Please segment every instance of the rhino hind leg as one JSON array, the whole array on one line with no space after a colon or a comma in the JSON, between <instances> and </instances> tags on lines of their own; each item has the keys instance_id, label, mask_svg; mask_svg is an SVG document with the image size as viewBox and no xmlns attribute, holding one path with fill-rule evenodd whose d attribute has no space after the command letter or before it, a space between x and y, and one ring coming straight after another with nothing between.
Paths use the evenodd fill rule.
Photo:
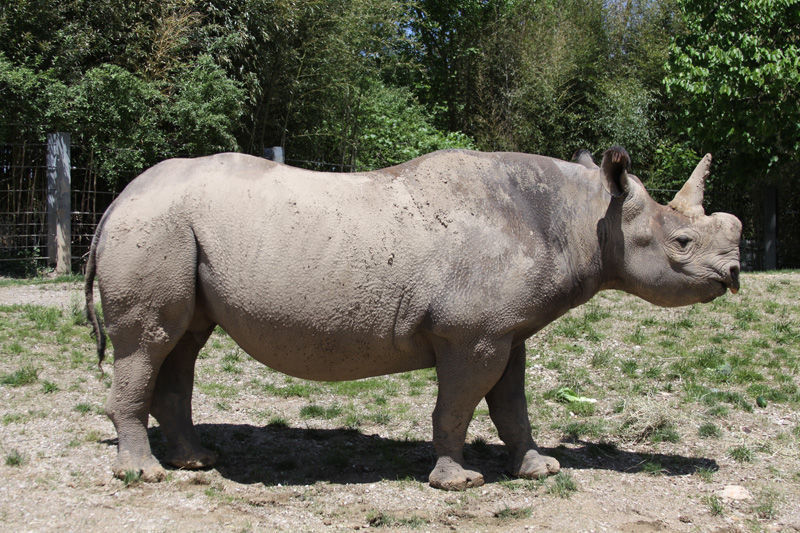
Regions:
<instances>
[{"instance_id":1,"label":"rhino hind leg","mask_svg":"<svg viewBox=\"0 0 800 533\"><path fill-rule=\"evenodd\" d=\"M200 321L196 318L163 362L159 370L152 401L151 413L159 422L162 432L167 440L169 449L164 462L179 468L192 469L203 468L213 465L217 458L215 452L203 447L193 425L191 405L195 364L199 352L213 331L214 325L204 320Z\"/></svg>"},{"instance_id":2,"label":"rhino hind leg","mask_svg":"<svg viewBox=\"0 0 800 533\"><path fill-rule=\"evenodd\" d=\"M139 294L122 293L133 301L122 305L114 298L105 308L110 337L114 347L114 374L112 386L106 406L106 413L113 422L118 434L118 455L111 468L116 477L124 478L131 473L140 475L143 481L156 482L165 479L166 472L157 459L152 455L147 430L148 423L159 374L163 363L184 338L194 315L194 293L190 286L181 291L177 284L174 290L165 289L163 293L171 296L170 301L162 301L157 307L152 305L154 292L143 292ZM185 368L185 358L176 357L170 365ZM180 348L176 353L184 352Z\"/></svg>"},{"instance_id":3,"label":"rhino hind leg","mask_svg":"<svg viewBox=\"0 0 800 533\"><path fill-rule=\"evenodd\" d=\"M510 359L503 375L486 396L486 400L489 407L490 417L498 430L499 436L509 449L509 471L512 475L525 478L538 478L557 473L561 469L558 461L554 458L539 454L531 435L531 428L527 410L527 403L524 390L525 366L525 347L524 343L512 349Z\"/></svg>"},{"instance_id":4,"label":"rhino hind leg","mask_svg":"<svg viewBox=\"0 0 800 533\"><path fill-rule=\"evenodd\" d=\"M433 442L437 458L436 464L429 476L429 482L432 487L448 490L462 490L483 485L484 479L481 473L468 467L464 462L463 449L468 426L476 406L501 377L508 361L510 340L504 339L500 341L483 341L467 346L454 346L444 342L434 348L436 353L436 367L439 384L436 406L433 413Z\"/></svg>"},{"instance_id":5,"label":"rhino hind leg","mask_svg":"<svg viewBox=\"0 0 800 533\"><path fill-rule=\"evenodd\" d=\"M150 402L155 384L158 364L153 364L152 351L146 348L139 348L127 353L119 342L115 342L114 378L110 395L106 407L106 413L112 421L118 434L118 454L112 465L113 476L123 479L130 474L141 476L142 481L155 482L165 479L166 472L157 459L152 455L147 430Z\"/></svg>"}]
</instances>

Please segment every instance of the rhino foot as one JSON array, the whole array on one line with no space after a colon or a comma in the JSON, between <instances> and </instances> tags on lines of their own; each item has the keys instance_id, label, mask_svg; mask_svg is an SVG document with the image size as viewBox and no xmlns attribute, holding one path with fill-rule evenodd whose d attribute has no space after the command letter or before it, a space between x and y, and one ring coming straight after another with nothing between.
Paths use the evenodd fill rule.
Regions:
<instances>
[{"instance_id":1,"label":"rhino foot","mask_svg":"<svg viewBox=\"0 0 800 533\"><path fill-rule=\"evenodd\" d=\"M131 474L146 482L159 482L165 479L166 475L166 471L156 459L151 455L148 457L134 457L128 452L120 452L117 457L112 467L112 471L114 476L120 479L127 479Z\"/></svg>"},{"instance_id":2,"label":"rhino foot","mask_svg":"<svg viewBox=\"0 0 800 533\"><path fill-rule=\"evenodd\" d=\"M519 464L518 468L512 468L512 474L518 477L536 479L546 477L560 472L560 464L555 458L539 454L536 450L531 449L526 452Z\"/></svg>"},{"instance_id":3,"label":"rhino foot","mask_svg":"<svg viewBox=\"0 0 800 533\"><path fill-rule=\"evenodd\" d=\"M177 468L184 469L201 469L211 466L216 463L218 457L216 453L200 446L199 448L188 451L172 452L165 460L165 462Z\"/></svg>"},{"instance_id":4,"label":"rhino foot","mask_svg":"<svg viewBox=\"0 0 800 533\"><path fill-rule=\"evenodd\" d=\"M484 478L480 472L467 469L449 457L440 457L434 469L429 476L429 483L432 487L447 490L464 490L468 488L480 486L484 484Z\"/></svg>"}]
</instances>

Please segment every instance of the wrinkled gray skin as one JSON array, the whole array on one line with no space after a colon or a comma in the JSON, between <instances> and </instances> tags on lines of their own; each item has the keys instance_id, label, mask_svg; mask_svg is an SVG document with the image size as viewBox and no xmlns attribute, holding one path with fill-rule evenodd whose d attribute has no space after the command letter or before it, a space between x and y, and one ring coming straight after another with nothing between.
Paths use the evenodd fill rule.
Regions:
<instances>
[{"instance_id":1,"label":"wrinkled gray skin","mask_svg":"<svg viewBox=\"0 0 800 533\"><path fill-rule=\"evenodd\" d=\"M220 326L249 354L266 365L295 377L319 380L348 380L435 366L440 387L433 417L433 442L438 459L429 479L431 486L454 490L483 484L482 474L464 465L462 450L473 409L485 396L493 420L510 454L509 469L513 475L531 478L558 472L557 460L538 454L531 435L524 392L525 339L602 289L622 289L664 307L709 301L738 286L740 223L732 214L704 215L700 203L710 157L706 157L670 206L655 204L636 177L626 173L630 162L622 148L608 150L599 168L590 159L572 163L535 155L457 151L437 152L389 169L359 174L331 174L306 171L235 153L160 163L133 180L107 211L95 235L87 268L87 302L102 359L103 332L94 315L92 287L96 272L109 336L115 349L113 386L106 409L119 434L118 455L112 469L118 477L131 470L154 482L163 478L165 471L151 453L146 429L149 413L158 420L170 446L166 462L185 469L214 464L215 454L202 446L192 424L191 403L195 358L216 324Z\"/></svg>"}]
</instances>

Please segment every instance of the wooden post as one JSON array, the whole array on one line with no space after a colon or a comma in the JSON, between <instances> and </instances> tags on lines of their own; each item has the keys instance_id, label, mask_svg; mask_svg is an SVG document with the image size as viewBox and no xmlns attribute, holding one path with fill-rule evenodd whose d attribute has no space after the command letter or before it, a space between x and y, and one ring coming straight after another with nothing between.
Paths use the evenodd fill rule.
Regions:
<instances>
[{"instance_id":1,"label":"wooden post","mask_svg":"<svg viewBox=\"0 0 800 533\"><path fill-rule=\"evenodd\" d=\"M763 265L765 270L777 270L777 187L773 186L766 186L764 190L764 258Z\"/></svg>"},{"instance_id":2,"label":"wooden post","mask_svg":"<svg viewBox=\"0 0 800 533\"><path fill-rule=\"evenodd\" d=\"M48 146L47 155L47 184L48 252L48 263L55 268L56 274L67 274L71 272L71 208L70 195L71 183L70 150L70 133L53 133L47 135Z\"/></svg>"}]
</instances>

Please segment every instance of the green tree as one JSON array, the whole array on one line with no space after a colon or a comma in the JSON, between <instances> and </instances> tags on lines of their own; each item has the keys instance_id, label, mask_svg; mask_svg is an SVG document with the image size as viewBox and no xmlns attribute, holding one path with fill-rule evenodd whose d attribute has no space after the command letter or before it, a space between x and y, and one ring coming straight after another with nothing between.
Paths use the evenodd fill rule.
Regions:
<instances>
[{"instance_id":1,"label":"green tree","mask_svg":"<svg viewBox=\"0 0 800 533\"><path fill-rule=\"evenodd\" d=\"M752 180L769 181L783 174L797 160L800 147L800 7L799 0L740 0L729 2L716 2L708 0L680 0L687 33L677 39L671 51L668 74L665 83L669 97L679 100L682 112L675 117L677 128L702 150L724 154L731 172L742 183Z\"/></svg>"}]
</instances>

